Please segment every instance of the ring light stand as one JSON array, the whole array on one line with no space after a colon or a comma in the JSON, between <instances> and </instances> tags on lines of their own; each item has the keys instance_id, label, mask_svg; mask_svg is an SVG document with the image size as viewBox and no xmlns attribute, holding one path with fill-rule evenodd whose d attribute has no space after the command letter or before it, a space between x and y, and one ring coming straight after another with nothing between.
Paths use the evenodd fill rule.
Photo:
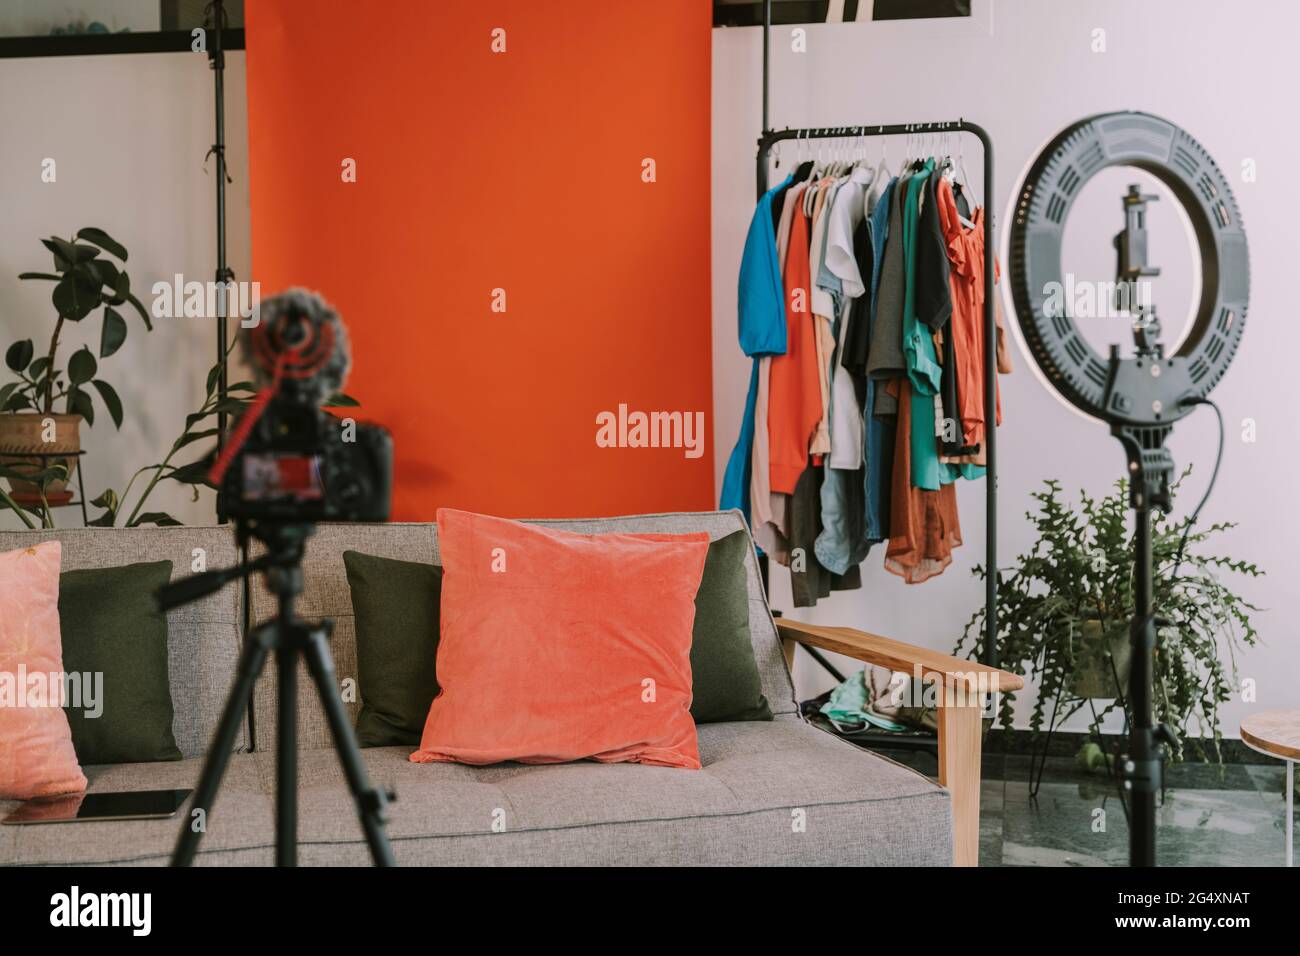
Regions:
<instances>
[{"instance_id":1,"label":"ring light stand","mask_svg":"<svg viewBox=\"0 0 1300 956\"><path fill-rule=\"evenodd\" d=\"M1175 422L1203 403L1225 372L1241 340L1248 301L1249 269L1247 242L1228 182L1204 148L1180 127L1147 113L1122 112L1097 115L1070 125L1050 141L1032 163L1018 192L1010 233L1009 281L1018 324L1033 358L1051 387L1085 415L1105 422L1124 448L1135 520L1133 650L1128 693L1129 747L1123 762L1124 787L1130 794L1130 863L1135 866L1155 865L1155 800L1161 786L1165 745L1175 741L1171 727L1155 722L1152 686L1156 628L1167 623L1153 615L1151 508L1170 511L1173 459L1165 444ZM1061 253L1065 222L1079 190L1103 168L1134 165L1166 184L1186 212L1199 248L1202 276L1201 296L1187 335L1174 355L1165 355L1154 307L1131 308L1136 354L1123 358L1115 343L1103 359L1081 336L1067 305L1054 309L1049 290L1062 288ZM1147 197L1134 185L1122 199L1126 227L1114 239L1118 256L1116 291L1120 306L1142 301L1136 294L1141 278L1159 273L1147 264L1145 217Z\"/></svg>"}]
</instances>

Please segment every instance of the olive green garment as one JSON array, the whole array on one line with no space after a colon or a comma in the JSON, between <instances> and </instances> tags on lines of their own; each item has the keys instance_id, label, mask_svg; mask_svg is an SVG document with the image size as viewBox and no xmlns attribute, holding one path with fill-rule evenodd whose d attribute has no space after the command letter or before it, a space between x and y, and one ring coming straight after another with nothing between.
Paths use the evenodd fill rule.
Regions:
<instances>
[{"instance_id":1,"label":"olive green garment","mask_svg":"<svg viewBox=\"0 0 1300 956\"><path fill-rule=\"evenodd\" d=\"M108 568L67 571L60 575L59 610L64 672L87 686L87 674L96 700L67 698L65 707L78 760L83 765L181 760L173 733L173 712L168 669L168 628L165 614L158 609L153 594L170 580L172 563L164 561Z\"/></svg>"}]
</instances>

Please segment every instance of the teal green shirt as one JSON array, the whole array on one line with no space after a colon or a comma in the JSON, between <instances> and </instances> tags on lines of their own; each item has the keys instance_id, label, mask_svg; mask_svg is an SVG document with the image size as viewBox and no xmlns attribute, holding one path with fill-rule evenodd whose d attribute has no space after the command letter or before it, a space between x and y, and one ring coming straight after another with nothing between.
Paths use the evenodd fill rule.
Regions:
<instances>
[{"instance_id":1,"label":"teal green shirt","mask_svg":"<svg viewBox=\"0 0 1300 956\"><path fill-rule=\"evenodd\" d=\"M916 312L916 252L919 221L919 198L936 164L930 158L918 173L907 179L902 221L903 229L905 277L903 323L903 344L911 390L911 482L914 487L935 491L955 478L955 468L940 463L936 438L935 397L939 393L942 368L939 364L930 330L918 320Z\"/></svg>"}]
</instances>

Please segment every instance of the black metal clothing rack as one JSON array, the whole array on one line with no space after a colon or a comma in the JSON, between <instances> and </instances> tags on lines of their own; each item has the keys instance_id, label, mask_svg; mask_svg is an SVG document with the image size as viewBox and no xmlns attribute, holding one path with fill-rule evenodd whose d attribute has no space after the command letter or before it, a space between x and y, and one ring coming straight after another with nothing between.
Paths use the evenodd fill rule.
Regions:
<instances>
[{"instance_id":1,"label":"black metal clothing rack","mask_svg":"<svg viewBox=\"0 0 1300 956\"><path fill-rule=\"evenodd\" d=\"M997 367L996 356L997 344L996 305L994 298L995 260L992 205L993 189L993 148L991 138L983 127L965 120L900 124L857 124L846 126L772 130L768 123L769 96L771 0L765 0L763 35L763 86L762 95L763 131L757 142L757 194L760 198L768 189L768 155L773 145L786 140L833 139L964 132L975 134L983 150L984 303L985 397L986 521L985 634L982 663L998 667L997 640L997 466L996 447ZM833 675L838 673L822 659Z\"/></svg>"}]
</instances>

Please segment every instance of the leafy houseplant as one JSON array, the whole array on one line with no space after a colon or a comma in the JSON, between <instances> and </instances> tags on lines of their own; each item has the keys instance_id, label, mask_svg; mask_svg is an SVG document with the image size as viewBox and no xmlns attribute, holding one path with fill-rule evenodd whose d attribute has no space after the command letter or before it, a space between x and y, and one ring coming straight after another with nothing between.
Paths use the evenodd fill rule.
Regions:
<instances>
[{"instance_id":1,"label":"leafy houseplant","mask_svg":"<svg viewBox=\"0 0 1300 956\"><path fill-rule=\"evenodd\" d=\"M1112 494L1098 500L1081 491L1078 509L1062 499L1060 482L1048 479L1045 490L1032 493L1039 509L1026 515L1039 535L1032 548L1011 568L998 571L997 637L1001 662L1036 682L1039 691L1029 722L1036 743L1046 724L1049 735L1070 716L1086 707L1091 709L1089 752L1107 748L1099 729L1107 713L1126 706L1126 659L1130 617L1134 614L1132 539L1128 527L1127 482L1117 481ZM1251 615L1260 609L1233 592L1221 578L1226 573L1255 577L1264 574L1252 563L1201 552L1208 539L1235 526L1227 522L1193 530L1187 518L1175 520L1156 511L1152 521L1154 612L1168 623L1159 628L1154 666L1156 719L1175 727L1181 740L1172 757L1182 760L1190 746L1201 759L1221 759L1218 708L1237 690L1236 653L1258 642ZM978 651L984 639L984 608L980 608L971 619L956 649ZM997 723L1011 727L1013 694L1002 694ZM1112 699L1100 713L1093 705L1093 697ZM1178 568L1180 544L1185 533L1187 546ZM1176 489L1191 471L1189 467L1174 485Z\"/></svg>"},{"instance_id":2,"label":"leafy houseplant","mask_svg":"<svg viewBox=\"0 0 1300 956\"><path fill-rule=\"evenodd\" d=\"M5 351L5 364L18 379L0 386L0 415L0 451L8 456L30 452L33 457L0 459L0 472L9 482L13 501L25 506L43 505L44 523L48 523L48 504L65 502L70 496L65 487L75 468L82 420L93 426L95 415L95 393L118 429L124 416L117 390L98 376L98 361L118 351L127 337L127 324L117 307L130 304L151 331L149 312L131 290L129 275L118 266L128 259L128 250L101 229L89 227L79 230L71 241L54 236L41 241L53 256L55 272L23 272L19 279L53 281L52 302L57 316L48 347L39 355L31 338L14 342ZM68 358L66 369L59 365L59 349L66 322L79 323L102 307L98 354L83 346ZM62 412L55 411L55 402L64 402Z\"/></svg>"}]
</instances>

